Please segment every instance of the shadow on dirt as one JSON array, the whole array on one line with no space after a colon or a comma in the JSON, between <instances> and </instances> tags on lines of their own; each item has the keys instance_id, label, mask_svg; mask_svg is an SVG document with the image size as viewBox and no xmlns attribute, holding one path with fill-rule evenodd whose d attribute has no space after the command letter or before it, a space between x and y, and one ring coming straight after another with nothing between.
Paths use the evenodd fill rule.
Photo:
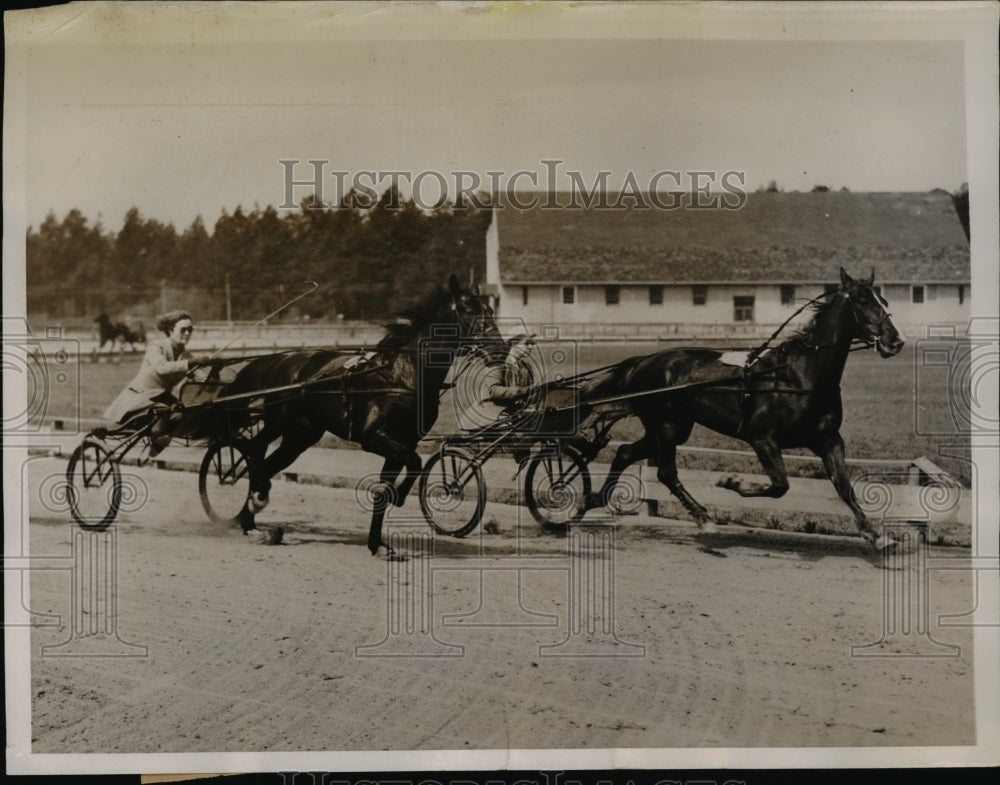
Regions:
<instances>
[{"instance_id":1,"label":"shadow on dirt","mask_svg":"<svg viewBox=\"0 0 1000 785\"><path fill-rule=\"evenodd\" d=\"M871 550L860 537L825 535L815 535L777 530L752 528L730 524L719 527L719 531L715 533L700 532L693 527L670 525L640 524L621 529L620 548L641 547L642 540L650 540L683 546L696 546L703 553L720 558L728 557L733 549L751 549L764 552L793 555L804 561L817 561L827 557L854 558L861 559L880 569L883 565L883 556Z\"/></svg>"},{"instance_id":2,"label":"shadow on dirt","mask_svg":"<svg viewBox=\"0 0 1000 785\"><path fill-rule=\"evenodd\" d=\"M883 567L883 555L872 550L861 538L829 536L820 536L761 529L745 529L740 527L729 526L717 533L693 533L689 539L700 545L702 551L717 556L726 556L725 551L735 548L748 548L762 551L794 554L805 561L818 561L824 558L833 557L861 559L878 568Z\"/></svg>"},{"instance_id":3,"label":"shadow on dirt","mask_svg":"<svg viewBox=\"0 0 1000 785\"><path fill-rule=\"evenodd\" d=\"M382 535L398 552L448 558L469 558L523 555L551 555L556 557L567 555L568 541L565 534L541 532L536 525L520 532L516 527L491 533L478 529L462 539L435 533L428 527L420 526L414 527L406 526L404 530L420 539L428 537L427 550L420 553L422 547L411 541L412 545L407 545L407 538L398 541L393 535L396 531L391 523L387 523ZM279 545L283 547L293 547L312 544L353 545L367 548L368 526L348 529L334 525L292 519L260 521L256 530L251 530L248 536L261 545ZM276 529L282 530L282 539L277 543L269 541L269 535Z\"/></svg>"},{"instance_id":4,"label":"shadow on dirt","mask_svg":"<svg viewBox=\"0 0 1000 785\"><path fill-rule=\"evenodd\" d=\"M785 554L811 563L829 557L860 559L877 568L898 566L886 562L881 554L874 552L858 537L808 534L730 525L722 526L718 533L702 533L691 527L642 523L615 527L617 538L616 548L626 550L642 547L644 540L680 546L695 547L703 553L719 558L734 556L733 549L746 549L775 554ZM447 558L466 558L533 555L567 556L568 540L565 534L544 532L534 527L514 527L490 533L479 529L463 538L454 538L417 527L411 530L419 536L425 535L431 540L424 551L420 545L409 556L429 555ZM262 545L289 547L316 544L367 546L368 527L348 528L302 520L286 519L262 523L249 535ZM239 530L225 529L201 523L199 533L206 536L239 534ZM393 526L388 522L383 535L401 553L413 551L405 542L393 541ZM282 536L275 542L272 533L280 529ZM57 523L52 519L41 519L46 524Z\"/></svg>"}]
</instances>

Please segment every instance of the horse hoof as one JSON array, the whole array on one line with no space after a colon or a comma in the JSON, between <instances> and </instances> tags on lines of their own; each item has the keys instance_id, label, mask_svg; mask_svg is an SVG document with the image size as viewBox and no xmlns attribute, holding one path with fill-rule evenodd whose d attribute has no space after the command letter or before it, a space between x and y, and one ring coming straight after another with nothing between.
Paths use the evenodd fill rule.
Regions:
<instances>
[{"instance_id":1,"label":"horse hoof","mask_svg":"<svg viewBox=\"0 0 1000 785\"><path fill-rule=\"evenodd\" d=\"M718 528L714 521L710 520L696 522L701 533L710 534L718 533Z\"/></svg>"},{"instance_id":2,"label":"horse hoof","mask_svg":"<svg viewBox=\"0 0 1000 785\"><path fill-rule=\"evenodd\" d=\"M397 553L395 550L384 544L380 544L380 545L373 547L369 544L369 549L373 557L379 558L383 550L385 551L385 560L389 562L398 561L407 561L407 557Z\"/></svg>"},{"instance_id":3,"label":"horse hoof","mask_svg":"<svg viewBox=\"0 0 1000 785\"><path fill-rule=\"evenodd\" d=\"M258 527L256 527L253 513L248 509L244 509L238 517L238 521L242 530L244 535L246 535L252 530L254 530Z\"/></svg>"},{"instance_id":4,"label":"horse hoof","mask_svg":"<svg viewBox=\"0 0 1000 785\"><path fill-rule=\"evenodd\" d=\"M269 502L269 498L267 496L257 492L252 492L249 497L248 501L248 505L252 513L257 513L263 510Z\"/></svg>"}]
</instances>

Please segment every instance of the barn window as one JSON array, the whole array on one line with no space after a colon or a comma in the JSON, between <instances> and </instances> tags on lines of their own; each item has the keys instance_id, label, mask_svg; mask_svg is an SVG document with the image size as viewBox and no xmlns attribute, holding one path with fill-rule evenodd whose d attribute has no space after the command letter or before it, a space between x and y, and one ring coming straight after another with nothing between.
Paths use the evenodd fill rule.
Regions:
<instances>
[{"instance_id":1,"label":"barn window","mask_svg":"<svg viewBox=\"0 0 1000 785\"><path fill-rule=\"evenodd\" d=\"M707 285L692 285L692 305L705 305L707 301Z\"/></svg>"},{"instance_id":2,"label":"barn window","mask_svg":"<svg viewBox=\"0 0 1000 785\"><path fill-rule=\"evenodd\" d=\"M651 285L649 288L649 305L663 305L663 285Z\"/></svg>"},{"instance_id":3,"label":"barn window","mask_svg":"<svg viewBox=\"0 0 1000 785\"><path fill-rule=\"evenodd\" d=\"M562 300L563 304L574 304L575 300L575 287L571 286L564 286L562 289Z\"/></svg>"},{"instance_id":4,"label":"barn window","mask_svg":"<svg viewBox=\"0 0 1000 785\"><path fill-rule=\"evenodd\" d=\"M529 286L522 286L522 305L528 305L529 299Z\"/></svg>"},{"instance_id":5,"label":"barn window","mask_svg":"<svg viewBox=\"0 0 1000 785\"><path fill-rule=\"evenodd\" d=\"M959 304L964 304L964 285L958 285L958 300Z\"/></svg>"},{"instance_id":6,"label":"barn window","mask_svg":"<svg viewBox=\"0 0 1000 785\"><path fill-rule=\"evenodd\" d=\"M924 301L924 294L925 296L924 286L920 285L914 285L912 288L912 302L916 304L923 303Z\"/></svg>"},{"instance_id":7,"label":"barn window","mask_svg":"<svg viewBox=\"0 0 1000 785\"><path fill-rule=\"evenodd\" d=\"M739 322L754 322L754 306L755 300L754 296L736 296L733 298L734 308L734 321Z\"/></svg>"},{"instance_id":8,"label":"barn window","mask_svg":"<svg viewBox=\"0 0 1000 785\"><path fill-rule=\"evenodd\" d=\"M795 297L795 285L780 285L780 299L782 305L789 305L794 303Z\"/></svg>"},{"instance_id":9,"label":"barn window","mask_svg":"<svg viewBox=\"0 0 1000 785\"><path fill-rule=\"evenodd\" d=\"M620 302L620 287L616 285L605 286L605 297L606 305L618 305Z\"/></svg>"}]
</instances>

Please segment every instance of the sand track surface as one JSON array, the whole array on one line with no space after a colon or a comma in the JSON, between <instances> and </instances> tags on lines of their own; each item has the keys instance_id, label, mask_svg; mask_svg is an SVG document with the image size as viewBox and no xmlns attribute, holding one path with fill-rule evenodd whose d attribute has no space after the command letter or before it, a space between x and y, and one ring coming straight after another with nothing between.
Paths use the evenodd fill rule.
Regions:
<instances>
[{"instance_id":1,"label":"sand track surface","mask_svg":"<svg viewBox=\"0 0 1000 785\"><path fill-rule=\"evenodd\" d=\"M135 469L148 489L148 501L116 523L114 535L76 537L67 517L30 500L31 553L50 555L54 569L30 570L30 610L53 625L35 628L31 637L32 752L190 752L315 750L962 745L975 742L971 628L939 626L939 616L972 610L974 583L966 570L924 569L915 555L888 572L852 538L781 534L726 526L718 536L699 536L692 525L637 515L561 538L542 534L522 508L489 503L487 511L500 533L476 532L464 540L431 537L414 498L390 516L407 562L372 558L365 546L368 522L353 491L278 482L259 523L284 528L283 544L272 546L206 520L191 473ZM118 615L112 619L85 597L73 606L73 550L100 541L116 545L116 569L94 568L113 583ZM930 606L921 618L886 611L887 593L914 591L901 574L928 582ZM84 651L96 641L74 636L74 614L84 612L114 630L89 651L134 656L51 656ZM968 550L932 548L915 552L930 565L968 561ZM29 488L38 488L66 463L42 458L29 467Z\"/></svg>"}]
</instances>

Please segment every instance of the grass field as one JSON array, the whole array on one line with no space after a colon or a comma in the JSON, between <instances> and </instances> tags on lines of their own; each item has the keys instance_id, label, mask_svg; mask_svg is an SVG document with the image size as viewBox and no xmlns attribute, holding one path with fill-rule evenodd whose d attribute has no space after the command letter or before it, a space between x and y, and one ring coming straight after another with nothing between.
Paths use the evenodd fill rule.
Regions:
<instances>
[{"instance_id":1,"label":"grass field","mask_svg":"<svg viewBox=\"0 0 1000 785\"><path fill-rule=\"evenodd\" d=\"M971 479L969 438L959 436L943 437L918 433L917 407L920 407L921 430L946 431L951 417L947 377L940 375L916 374L916 351L910 344L898 356L885 361L872 351L855 352L849 359L842 382L844 421L842 431L849 457L879 459L907 459L925 456L968 485ZM47 412L50 416L78 414L84 418L96 418L135 374L141 358L135 355L120 361L84 362L80 367L79 401L75 389L53 385ZM610 364L629 356L657 351L663 344L609 344L571 343L570 368L582 371ZM755 462L736 459L686 455L681 457L681 464L691 467L751 471ZM695 446L728 449L746 449L742 443L698 426L687 444ZM630 419L617 424L613 439L630 440L641 434L641 425ZM455 429L455 415L445 406L434 431L446 434ZM814 475L816 468L806 468L803 473ZM790 471L799 469L796 464L789 464ZM945 448L949 455L940 455L941 448Z\"/></svg>"}]
</instances>

